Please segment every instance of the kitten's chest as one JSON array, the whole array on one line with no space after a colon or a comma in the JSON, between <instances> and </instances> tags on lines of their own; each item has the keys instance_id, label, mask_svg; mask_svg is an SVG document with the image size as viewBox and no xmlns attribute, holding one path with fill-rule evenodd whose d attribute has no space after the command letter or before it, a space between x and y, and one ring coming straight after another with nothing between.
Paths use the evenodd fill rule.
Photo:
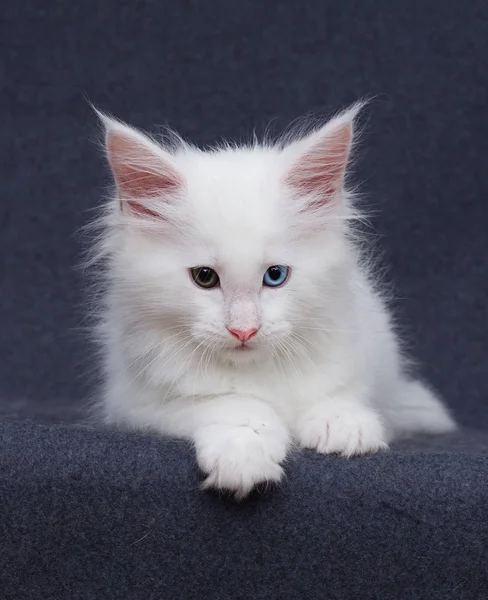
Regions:
<instances>
[{"instance_id":1,"label":"kitten's chest","mask_svg":"<svg viewBox=\"0 0 488 600\"><path fill-rule=\"evenodd\" d=\"M277 371L264 369L260 370L242 372L236 371L215 370L197 378L186 378L180 382L179 391L183 396L214 396L237 395L244 398L248 397L262 400L273 407L286 418L294 412L299 401L298 392L300 386L296 382L295 378L284 372L275 373Z\"/></svg>"}]
</instances>

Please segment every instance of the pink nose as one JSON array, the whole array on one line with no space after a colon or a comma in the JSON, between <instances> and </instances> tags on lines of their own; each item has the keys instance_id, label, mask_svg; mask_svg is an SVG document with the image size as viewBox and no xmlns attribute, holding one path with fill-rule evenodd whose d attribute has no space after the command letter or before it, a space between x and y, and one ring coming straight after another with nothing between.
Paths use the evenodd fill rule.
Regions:
<instances>
[{"instance_id":1,"label":"pink nose","mask_svg":"<svg viewBox=\"0 0 488 600\"><path fill-rule=\"evenodd\" d=\"M247 342L247 341L257 333L258 329L252 329L244 330L228 328L229 332L243 343Z\"/></svg>"}]
</instances>

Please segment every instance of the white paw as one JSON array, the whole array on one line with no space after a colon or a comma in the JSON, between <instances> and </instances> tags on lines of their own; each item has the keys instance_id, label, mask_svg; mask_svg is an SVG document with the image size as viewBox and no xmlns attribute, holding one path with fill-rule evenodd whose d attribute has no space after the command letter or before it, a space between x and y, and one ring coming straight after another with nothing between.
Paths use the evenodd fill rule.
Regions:
<instances>
[{"instance_id":1,"label":"white paw","mask_svg":"<svg viewBox=\"0 0 488 600\"><path fill-rule=\"evenodd\" d=\"M297 439L302 447L312 449L325 454L338 454L348 457L370 453L374 453L387 448L385 430L379 418L372 410L357 403L343 402L339 400L335 402L328 402L317 405L305 413L298 422L296 428Z\"/></svg>"},{"instance_id":2,"label":"white paw","mask_svg":"<svg viewBox=\"0 0 488 600\"><path fill-rule=\"evenodd\" d=\"M256 485L267 482L279 482L283 475L283 470L280 464L285 458L287 447L287 432L283 429L268 430L265 423L261 423L259 428L246 425L239 426L215 424L204 427L197 433L195 441L199 468L208 475L202 487L228 491L233 492L237 500L241 500L247 496Z\"/></svg>"}]
</instances>

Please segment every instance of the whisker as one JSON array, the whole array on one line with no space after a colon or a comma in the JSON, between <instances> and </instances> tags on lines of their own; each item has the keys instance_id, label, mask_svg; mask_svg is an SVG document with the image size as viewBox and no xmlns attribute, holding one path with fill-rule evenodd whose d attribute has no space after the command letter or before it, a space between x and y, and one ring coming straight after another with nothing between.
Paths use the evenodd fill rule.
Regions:
<instances>
[{"instance_id":1,"label":"whisker","mask_svg":"<svg viewBox=\"0 0 488 600\"><path fill-rule=\"evenodd\" d=\"M182 364L180 368L176 374L165 395L162 401L164 403L166 400L171 390L172 390L178 379L182 370L184 369L186 364L190 364L192 358L195 353L205 342L205 340L199 343L189 355L185 361Z\"/></svg>"},{"instance_id":2,"label":"whisker","mask_svg":"<svg viewBox=\"0 0 488 600\"><path fill-rule=\"evenodd\" d=\"M161 354L157 354L154 358L144 365L139 371L127 384L125 388L126 389L137 379L154 364L157 360L161 358ZM145 355L150 354L164 345L164 341L159 343L155 346ZM192 342L192 338L188 335L179 341L190 340L182 347L184 348ZM172 350L170 349L178 345L178 341L170 346L167 350ZM132 363L132 365L136 363L138 359ZM144 390L148 382L143 386ZM125 370L128 372L128 369Z\"/></svg>"}]
</instances>

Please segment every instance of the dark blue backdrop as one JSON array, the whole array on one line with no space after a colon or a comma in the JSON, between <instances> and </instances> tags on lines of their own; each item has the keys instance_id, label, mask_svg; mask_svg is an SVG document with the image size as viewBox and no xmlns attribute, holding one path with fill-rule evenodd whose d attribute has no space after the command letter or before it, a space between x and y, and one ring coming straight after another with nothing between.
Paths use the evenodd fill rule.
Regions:
<instances>
[{"instance_id":1,"label":"dark blue backdrop","mask_svg":"<svg viewBox=\"0 0 488 600\"><path fill-rule=\"evenodd\" d=\"M482 1L409 2L368 0L287 2L157 2L153 1L17 2L7 0L3 5L0 69L1 159L1 281L0 376L2 397L32 399L40 404L27 410L46 411L53 401L77 402L90 389L90 348L78 330L83 318L83 279L77 270L82 242L75 234L88 219L110 179L95 140L98 127L85 99L138 126L148 128L167 123L196 142L206 145L224 136L238 139L272 122L276 130L311 110L334 111L364 96L376 98L367 110L367 123L356 174L368 202L381 213L373 222L397 291L398 313L425 371L466 425L488 424L486 361L488 341L486 298L487 243L488 70L488 5Z\"/></svg>"}]
</instances>

